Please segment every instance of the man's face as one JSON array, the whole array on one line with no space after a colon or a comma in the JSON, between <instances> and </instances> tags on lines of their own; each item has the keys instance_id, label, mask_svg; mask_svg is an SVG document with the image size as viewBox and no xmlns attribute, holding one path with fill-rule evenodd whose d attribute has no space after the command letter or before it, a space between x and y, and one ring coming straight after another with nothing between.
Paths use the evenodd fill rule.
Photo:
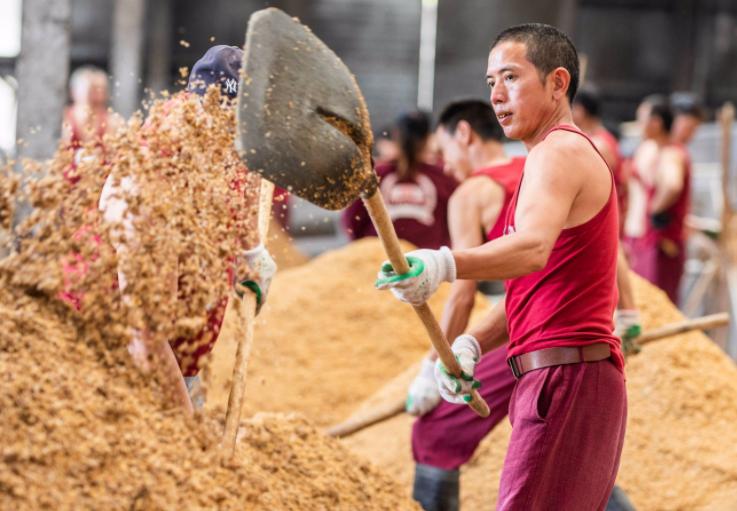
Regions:
<instances>
[{"instance_id":1,"label":"man's face","mask_svg":"<svg viewBox=\"0 0 737 511\"><path fill-rule=\"evenodd\" d=\"M88 97L88 103L94 107L100 108L104 108L107 106L108 98L108 89L107 78L101 74L95 74L90 76L89 80Z\"/></svg>"},{"instance_id":2,"label":"man's face","mask_svg":"<svg viewBox=\"0 0 737 511\"><path fill-rule=\"evenodd\" d=\"M642 102L638 107L636 114L636 119L641 131L643 139L652 139L659 136L663 130L662 122L660 118L652 114L652 108L650 104L646 102Z\"/></svg>"},{"instance_id":3,"label":"man's face","mask_svg":"<svg viewBox=\"0 0 737 511\"><path fill-rule=\"evenodd\" d=\"M701 123L701 119L693 114L677 114L674 120L672 130L672 134L674 142L686 145L690 143L694 136L696 131Z\"/></svg>"},{"instance_id":4,"label":"man's face","mask_svg":"<svg viewBox=\"0 0 737 511\"><path fill-rule=\"evenodd\" d=\"M442 125L436 131L436 140L437 146L441 153L443 161L445 174L454 177L457 181L462 182L473 172L468 157L468 145L463 143L461 133L457 128L453 134L446 130Z\"/></svg>"},{"instance_id":5,"label":"man's face","mask_svg":"<svg viewBox=\"0 0 737 511\"><path fill-rule=\"evenodd\" d=\"M524 140L534 137L546 117L555 107L550 80L541 81L539 70L526 58L526 47L524 43L509 41L496 45L489 54L487 72L487 82L490 88L490 101L506 136L511 139Z\"/></svg>"}]
</instances>

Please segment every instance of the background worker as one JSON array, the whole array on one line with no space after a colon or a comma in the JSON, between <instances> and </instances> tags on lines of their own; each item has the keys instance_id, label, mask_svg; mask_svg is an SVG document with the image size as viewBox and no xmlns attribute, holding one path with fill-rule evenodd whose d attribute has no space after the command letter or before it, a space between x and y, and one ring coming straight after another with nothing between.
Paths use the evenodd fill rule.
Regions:
<instances>
[{"instance_id":1,"label":"background worker","mask_svg":"<svg viewBox=\"0 0 737 511\"><path fill-rule=\"evenodd\" d=\"M83 66L78 68L71 74L69 82L69 92L72 103L65 109L62 126L62 145L77 152L85 145L91 143L101 146L105 135L111 133L120 126L123 120L108 108L109 96L108 78L103 70L93 66Z\"/></svg>"},{"instance_id":2,"label":"background worker","mask_svg":"<svg viewBox=\"0 0 737 511\"><path fill-rule=\"evenodd\" d=\"M450 243L447 215L448 201L457 184L454 179L443 174L443 169L434 163L435 156L430 143L431 133L431 120L425 112L411 112L398 117L391 134L400 149L398 158L386 164L376 166L376 172L380 180L380 190L398 237L410 242L419 247L436 248ZM378 235L363 204L359 199L342 213L342 225L351 240Z\"/></svg>"},{"instance_id":3,"label":"background worker","mask_svg":"<svg viewBox=\"0 0 737 511\"><path fill-rule=\"evenodd\" d=\"M469 460L479 443L507 414L509 398L516 382L506 363L506 349L501 347L485 355L479 364L476 377L486 382L481 391L491 408L491 416L483 419L467 408L441 401L434 375L435 352L423 360L420 372L409 388L406 406L408 413L419 416L412 429L412 449L416 465L413 496L426 511L451 511L458 508L459 494L459 467ZM525 158L510 158L505 154L502 142L503 133L489 104L478 100L464 100L448 104L440 115L435 138L442 155L446 172L461 183L450 198L448 216L452 246L456 250L480 246L487 240L501 236L507 207L522 174ZM466 329L475 300L477 283L473 280L456 280L452 285L441 319L441 326L448 339L454 339Z\"/></svg>"},{"instance_id":4,"label":"background worker","mask_svg":"<svg viewBox=\"0 0 737 511\"><path fill-rule=\"evenodd\" d=\"M690 208L690 159L685 147L672 141L673 113L666 98L662 96L649 96L638 108L637 117L643 133L643 141L633 154L630 199L630 207L625 224L625 241L632 269L667 293L672 302L678 305L680 281L684 270L686 233L685 228L685 218Z\"/></svg>"},{"instance_id":5,"label":"background worker","mask_svg":"<svg viewBox=\"0 0 737 511\"><path fill-rule=\"evenodd\" d=\"M192 337L173 339L162 339L145 330L135 333L129 347L135 361L145 369L151 357L160 364L156 368L174 398L187 412L192 410L189 391L195 399L195 408L203 404L198 393L200 362L212 349L217 339L224 316L227 297L208 307L206 326ZM191 92L202 96L210 85L220 86L221 94L229 100L224 102L222 108L233 108L233 101L236 97L243 51L236 47L219 45L211 48L193 65L187 89ZM257 215L245 215L246 221L233 223L239 227L233 232L242 250L240 254L232 254L234 272L246 265L249 274L247 279L239 275L238 282L245 281L257 293L259 306L265 302L271 280L276 270L276 265L264 245L256 245ZM127 257L136 245L134 218L126 202L119 193L120 188L132 194L142 183L134 183L124 176L109 176L100 198L100 207L105 221L125 227L124 242L116 246L122 268ZM244 211L258 204L260 178L246 171L233 147L223 153L223 165L235 165L239 170L238 183L230 183L228 188L233 211ZM136 275L126 275L119 271L121 293L126 297L126 287ZM163 275L175 290L179 284L180 275ZM150 126L149 129L173 129L181 119L166 119L172 126ZM177 292L173 294L180 300L187 299ZM229 283L233 285L234 279L229 275ZM120 178L120 185L113 184Z\"/></svg>"},{"instance_id":6,"label":"background worker","mask_svg":"<svg viewBox=\"0 0 737 511\"><path fill-rule=\"evenodd\" d=\"M624 220L626 216L628 191L627 187L628 177L624 171L629 167L624 165L617 138L605 127L601 117L601 98L595 87L590 85L579 90L573 100L572 113L574 124L587 134L612 171L614 176L619 208L619 232L622 236L624 228ZM615 313L615 333L622 339L625 350L629 351L631 342L640 332L640 316L635 302L633 289L629 278L630 270L623 248L620 244L618 251L617 284L619 295L618 307Z\"/></svg>"},{"instance_id":7,"label":"background worker","mask_svg":"<svg viewBox=\"0 0 737 511\"><path fill-rule=\"evenodd\" d=\"M670 103L673 110L674 117L672 129L672 140L674 144L682 146L685 148L691 143L699 127L704 121L706 116L703 106L697 96L689 92L676 92L670 95Z\"/></svg>"},{"instance_id":8,"label":"background worker","mask_svg":"<svg viewBox=\"0 0 737 511\"><path fill-rule=\"evenodd\" d=\"M401 300L415 304L424 303L443 281L462 279L508 279L505 304L495 307L482 323L454 341L452 349L465 373L461 379L450 376L438 361L435 373L441 395L450 402L464 403L479 384L473 377L482 354L509 341L508 356L517 379L509 410L512 432L500 484L498 509L604 509L612 489L618 468L626 421L626 397L620 341L613 334L612 319L615 307L618 224L616 192L611 171L586 135L572 125L570 105L578 85L578 55L569 38L552 26L526 23L503 31L492 44L487 71L492 106L507 138L523 140L529 151L521 184L509 207L504 235L479 247L462 250L418 250L409 254L424 264L413 263L416 275L399 277L388 271L380 271L379 289L390 289Z\"/></svg>"}]
</instances>

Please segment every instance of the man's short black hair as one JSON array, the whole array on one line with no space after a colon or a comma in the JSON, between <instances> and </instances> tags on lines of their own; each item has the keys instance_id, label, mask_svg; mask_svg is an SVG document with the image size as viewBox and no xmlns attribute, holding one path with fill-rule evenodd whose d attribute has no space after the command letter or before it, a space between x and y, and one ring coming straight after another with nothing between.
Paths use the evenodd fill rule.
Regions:
<instances>
[{"instance_id":1,"label":"man's short black hair","mask_svg":"<svg viewBox=\"0 0 737 511\"><path fill-rule=\"evenodd\" d=\"M650 116L654 116L660 119L666 132L670 134L673 122L673 112L669 100L666 96L659 94L654 94L646 97L643 102L650 106Z\"/></svg>"},{"instance_id":2,"label":"man's short black hair","mask_svg":"<svg viewBox=\"0 0 737 511\"><path fill-rule=\"evenodd\" d=\"M503 131L496 118L494 111L488 102L474 99L466 99L452 102L447 105L440 114L438 122L438 126L443 128L450 133L454 133L460 121L466 121L475 133L484 141L492 140L501 141L503 137Z\"/></svg>"},{"instance_id":3,"label":"man's short black hair","mask_svg":"<svg viewBox=\"0 0 737 511\"><path fill-rule=\"evenodd\" d=\"M690 92L679 92L671 93L670 100L674 115L689 115L697 118L703 122L707 116L702 102L698 96Z\"/></svg>"},{"instance_id":4,"label":"man's short black hair","mask_svg":"<svg viewBox=\"0 0 737 511\"><path fill-rule=\"evenodd\" d=\"M581 106L589 116L597 118L601 117L601 102L599 92L592 86L583 86L577 93L574 99L574 104L577 104Z\"/></svg>"},{"instance_id":5,"label":"man's short black hair","mask_svg":"<svg viewBox=\"0 0 737 511\"><path fill-rule=\"evenodd\" d=\"M511 27L501 32L494 41L491 47L492 51L499 44L506 41L511 41L524 43L526 47L526 57L541 73L542 78L546 77L550 72L559 67L565 68L569 73L571 77L567 95L571 104L579 86L579 58L575 47L567 35L557 28L550 25L539 23L527 23Z\"/></svg>"}]
</instances>

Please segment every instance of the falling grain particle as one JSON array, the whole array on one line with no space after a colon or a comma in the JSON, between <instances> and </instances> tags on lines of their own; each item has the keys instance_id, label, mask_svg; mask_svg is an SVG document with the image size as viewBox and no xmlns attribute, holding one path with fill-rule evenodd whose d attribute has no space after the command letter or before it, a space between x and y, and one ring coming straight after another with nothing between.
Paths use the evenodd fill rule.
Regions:
<instances>
[{"instance_id":1,"label":"falling grain particle","mask_svg":"<svg viewBox=\"0 0 737 511\"><path fill-rule=\"evenodd\" d=\"M189 70L187 66L183 66L179 68L179 74L181 78L187 78L189 74Z\"/></svg>"},{"instance_id":2,"label":"falling grain particle","mask_svg":"<svg viewBox=\"0 0 737 511\"><path fill-rule=\"evenodd\" d=\"M214 37L216 36L210 36L209 39L210 42L214 42L216 38Z\"/></svg>"},{"instance_id":3,"label":"falling grain particle","mask_svg":"<svg viewBox=\"0 0 737 511\"><path fill-rule=\"evenodd\" d=\"M183 48L188 48L190 47L190 43L187 41L182 39L182 40L179 41L180 46L185 47Z\"/></svg>"}]
</instances>

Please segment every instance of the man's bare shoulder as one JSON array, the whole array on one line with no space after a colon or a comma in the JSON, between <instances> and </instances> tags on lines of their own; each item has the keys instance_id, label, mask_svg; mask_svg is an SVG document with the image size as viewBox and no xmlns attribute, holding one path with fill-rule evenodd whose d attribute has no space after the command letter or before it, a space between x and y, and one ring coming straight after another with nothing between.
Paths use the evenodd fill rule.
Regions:
<instances>
[{"instance_id":1,"label":"man's bare shoulder","mask_svg":"<svg viewBox=\"0 0 737 511\"><path fill-rule=\"evenodd\" d=\"M497 195L503 196L504 192L503 188L492 180L484 176L473 176L463 181L456 189L453 193L450 199L451 204L466 203L472 202L477 203L481 203Z\"/></svg>"},{"instance_id":2,"label":"man's bare shoulder","mask_svg":"<svg viewBox=\"0 0 737 511\"><path fill-rule=\"evenodd\" d=\"M579 134L561 130L557 130L551 133L531 150L525 162L525 174L543 172L547 173L554 169L565 170L570 170L571 166L583 162L589 157L596 154L595 150L589 142Z\"/></svg>"}]
</instances>

